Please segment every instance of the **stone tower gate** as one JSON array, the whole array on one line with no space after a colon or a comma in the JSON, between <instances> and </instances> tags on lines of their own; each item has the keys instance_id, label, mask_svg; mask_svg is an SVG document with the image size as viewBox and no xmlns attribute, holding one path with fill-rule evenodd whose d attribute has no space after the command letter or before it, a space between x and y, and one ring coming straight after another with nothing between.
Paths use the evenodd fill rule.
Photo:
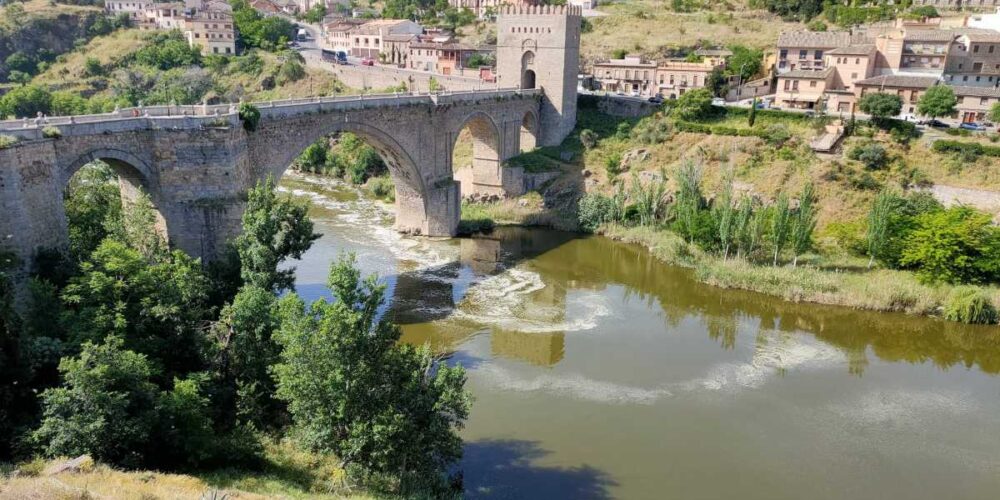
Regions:
<instances>
[{"instance_id":1,"label":"stone tower gate","mask_svg":"<svg viewBox=\"0 0 1000 500\"><path fill-rule=\"evenodd\" d=\"M582 10L576 6L501 6L497 21L497 61L498 83L505 88L541 88L544 94L540 108L539 141L542 146L557 146L573 129L576 123L577 83L579 64L580 31Z\"/></svg>"}]
</instances>

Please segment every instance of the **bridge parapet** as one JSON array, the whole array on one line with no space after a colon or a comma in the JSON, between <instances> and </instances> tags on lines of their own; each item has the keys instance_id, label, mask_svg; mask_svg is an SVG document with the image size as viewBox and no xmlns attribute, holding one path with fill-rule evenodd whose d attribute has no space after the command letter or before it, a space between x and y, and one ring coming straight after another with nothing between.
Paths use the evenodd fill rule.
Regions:
<instances>
[{"instance_id":1,"label":"bridge parapet","mask_svg":"<svg viewBox=\"0 0 1000 500\"><path fill-rule=\"evenodd\" d=\"M42 139L44 127L58 126L61 135L75 136L152 129L198 129L217 126L233 126L238 123L237 103L217 105L174 105L127 108L104 114L28 118L0 121L0 133L26 140ZM477 90L434 93L404 93L319 97L253 102L260 112L262 118L285 118L310 113L345 111L361 109L425 104L442 105L496 98L531 97L542 94L540 89L499 89L495 90Z\"/></svg>"}]
</instances>

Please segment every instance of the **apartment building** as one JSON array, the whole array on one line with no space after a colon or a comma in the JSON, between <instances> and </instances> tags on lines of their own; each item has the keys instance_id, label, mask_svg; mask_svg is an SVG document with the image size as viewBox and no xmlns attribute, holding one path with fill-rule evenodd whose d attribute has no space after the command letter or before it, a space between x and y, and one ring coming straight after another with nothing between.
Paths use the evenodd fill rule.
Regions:
<instances>
[{"instance_id":1,"label":"apartment building","mask_svg":"<svg viewBox=\"0 0 1000 500\"><path fill-rule=\"evenodd\" d=\"M724 66L724 60L709 58L699 62L687 62L683 60L669 60L661 62L657 65L655 75L657 92L666 98L673 99L681 96L689 90L706 86L710 75L715 68Z\"/></svg>"},{"instance_id":2,"label":"apartment building","mask_svg":"<svg viewBox=\"0 0 1000 500\"><path fill-rule=\"evenodd\" d=\"M962 86L972 86L995 87L1000 86L1000 33L993 31L978 31L959 36L952 45L949 54L945 71L945 80L950 84Z\"/></svg>"},{"instance_id":3,"label":"apartment building","mask_svg":"<svg viewBox=\"0 0 1000 500\"><path fill-rule=\"evenodd\" d=\"M834 87L835 71L832 67L820 70L802 69L787 71L778 76L775 101L780 107L796 109L821 109L821 103L827 90Z\"/></svg>"},{"instance_id":4,"label":"apartment building","mask_svg":"<svg viewBox=\"0 0 1000 500\"><path fill-rule=\"evenodd\" d=\"M907 117L916 116L916 107L919 99L928 88L939 83L940 78L933 76L898 74L885 74L855 82L857 100L872 92L897 94L901 98L903 105L900 116Z\"/></svg>"},{"instance_id":5,"label":"apartment building","mask_svg":"<svg viewBox=\"0 0 1000 500\"><path fill-rule=\"evenodd\" d=\"M359 26L368 22L367 20L352 18L337 18L328 22L323 25L323 32L325 33L326 45L333 50L342 51L350 53L353 45L352 30Z\"/></svg>"},{"instance_id":6,"label":"apartment building","mask_svg":"<svg viewBox=\"0 0 1000 500\"><path fill-rule=\"evenodd\" d=\"M994 105L1000 102L1000 89L993 87L959 86L953 86L958 101L956 107L958 117L964 122L974 122L987 121L989 113Z\"/></svg>"},{"instance_id":7,"label":"apartment building","mask_svg":"<svg viewBox=\"0 0 1000 500\"><path fill-rule=\"evenodd\" d=\"M384 45L383 41L386 36L408 34L419 35L423 33L422 26L412 21L391 19L378 19L356 26L348 31L350 52L352 56L367 58L378 59Z\"/></svg>"},{"instance_id":8,"label":"apartment building","mask_svg":"<svg viewBox=\"0 0 1000 500\"><path fill-rule=\"evenodd\" d=\"M866 36L860 33L854 33L847 31L814 32L810 31L781 32L777 42L777 57L774 70L779 74L790 71L801 70L821 70L825 68L825 56L828 51L857 44L870 42Z\"/></svg>"},{"instance_id":9,"label":"apartment building","mask_svg":"<svg viewBox=\"0 0 1000 500\"><path fill-rule=\"evenodd\" d=\"M201 8L193 12L190 16L185 18L185 34L191 46L201 46L203 54L236 55L236 35L231 6L226 2L219 0L204 2Z\"/></svg>"},{"instance_id":10,"label":"apartment building","mask_svg":"<svg viewBox=\"0 0 1000 500\"><path fill-rule=\"evenodd\" d=\"M409 53L410 69L433 72L445 75L460 74L471 56L478 51L475 47L453 41L416 41L409 44Z\"/></svg>"},{"instance_id":11,"label":"apartment building","mask_svg":"<svg viewBox=\"0 0 1000 500\"><path fill-rule=\"evenodd\" d=\"M105 1L105 10L112 15L126 14L132 22L141 23L145 18L145 11L155 3L153 0L129 0L125 1Z\"/></svg>"},{"instance_id":12,"label":"apartment building","mask_svg":"<svg viewBox=\"0 0 1000 500\"><path fill-rule=\"evenodd\" d=\"M656 85L657 63L644 60L641 56L630 54L621 59L610 59L606 61L594 63L593 73L603 89L613 92L618 92L631 95L652 95Z\"/></svg>"}]
</instances>

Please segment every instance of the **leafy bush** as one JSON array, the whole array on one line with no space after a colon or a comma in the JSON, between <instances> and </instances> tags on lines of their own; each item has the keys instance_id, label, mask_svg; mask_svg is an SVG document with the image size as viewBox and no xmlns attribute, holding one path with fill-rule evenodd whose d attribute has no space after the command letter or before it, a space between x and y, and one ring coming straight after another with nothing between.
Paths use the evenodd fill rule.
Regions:
<instances>
[{"instance_id":1,"label":"leafy bush","mask_svg":"<svg viewBox=\"0 0 1000 500\"><path fill-rule=\"evenodd\" d=\"M1000 318L997 309L986 294L981 290L975 287L964 286L955 288L949 296L944 308L944 317L948 320L971 324L996 324Z\"/></svg>"},{"instance_id":2,"label":"leafy bush","mask_svg":"<svg viewBox=\"0 0 1000 500\"><path fill-rule=\"evenodd\" d=\"M861 162L869 170L879 170L885 167L888 162L888 154L886 150L882 145L875 142L866 142L855 146L848 151L848 158Z\"/></svg>"},{"instance_id":3,"label":"leafy bush","mask_svg":"<svg viewBox=\"0 0 1000 500\"><path fill-rule=\"evenodd\" d=\"M52 95L48 90L41 86L35 85L26 85L15 88L9 92L0 97L0 116L16 118L27 117L35 117L38 113L47 114L51 114Z\"/></svg>"},{"instance_id":4,"label":"leafy bush","mask_svg":"<svg viewBox=\"0 0 1000 500\"><path fill-rule=\"evenodd\" d=\"M860 110L876 119L890 118L899 114L902 108L902 101L901 97L895 94L877 92L867 94L862 97L858 104Z\"/></svg>"},{"instance_id":5,"label":"leafy bush","mask_svg":"<svg viewBox=\"0 0 1000 500\"><path fill-rule=\"evenodd\" d=\"M598 135L592 130L588 129L583 129L580 133L580 140L585 149L590 149L594 148L597 144L598 139Z\"/></svg>"},{"instance_id":6,"label":"leafy bush","mask_svg":"<svg viewBox=\"0 0 1000 500\"><path fill-rule=\"evenodd\" d=\"M964 206L955 206L947 209L920 214L914 218L915 227L905 241L900 262L904 266L915 267L919 280L926 282L968 283L993 282L1000 278L1000 228L993 226L990 215Z\"/></svg>"},{"instance_id":7,"label":"leafy bush","mask_svg":"<svg viewBox=\"0 0 1000 500\"><path fill-rule=\"evenodd\" d=\"M261 115L259 109L249 103L242 103L239 108L238 112L240 120L241 120L245 129L251 132L257 129Z\"/></svg>"},{"instance_id":8,"label":"leafy bush","mask_svg":"<svg viewBox=\"0 0 1000 500\"><path fill-rule=\"evenodd\" d=\"M769 144L775 147L782 147L791 137L791 133L784 124L776 123L770 125L765 128L763 138Z\"/></svg>"},{"instance_id":9,"label":"leafy bush","mask_svg":"<svg viewBox=\"0 0 1000 500\"><path fill-rule=\"evenodd\" d=\"M395 188L394 183L391 177L387 175L383 176L371 177L365 184L369 191L376 197L390 201L395 201Z\"/></svg>"},{"instance_id":10,"label":"leafy bush","mask_svg":"<svg viewBox=\"0 0 1000 500\"><path fill-rule=\"evenodd\" d=\"M594 232L603 224L611 221L613 209L613 201L608 197L599 193L587 193L578 201L578 220L582 229L589 232Z\"/></svg>"},{"instance_id":11,"label":"leafy bush","mask_svg":"<svg viewBox=\"0 0 1000 500\"><path fill-rule=\"evenodd\" d=\"M178 33L155 33L146 45L132 55L137 63L161 70L166 70L178 67L197 65L201 62L201 55L200 48L191 45Z\"/></svg>"},{"instance_id":12,"label":"leafy bush","mask_svg":"<svg viewBox=\"0 0 1000 500\"><path fill-rule=\"evenodd\" d=\"M0 134L0 149L4 149L14 146L18 141L17 137L5 134Z\"/></svg>"},{"instance_id":13,"label":"leafy bush","mask_svg":"<svg viewBox=\"0 0 1000 500\"><path fill-rule=\"evenodd\" d=\"M672 110L673 116L680 120L696 120L708 116L712 111L712 95L710 90L702 88L686 92L677 99Z\"/></svg>"},{"instance_id":14,"label":"leafy bush","mask_svg":"<svg viewBox=\"0 0 1000 500\"><path fill-rule=\"evenodd\" d=\"M979 143L965 142L950 140L938 140L933 143L932 148L935 152L944 153L957 153L965 158L970 158L974 159L980 156L1000 157L1000 147L983 145Z\"/></svg>"},{"instance_id":15,"label":"leafy bush","mask_svg":"<svg viewBox=\"0 0 1000 500\"><path fill-rule=\"evenodd\" d=\"M62 132L58 127L52 126L47 126L42 129L42 136L45 138L57 139L62 137Z\"/></svg>"}]
</instances>

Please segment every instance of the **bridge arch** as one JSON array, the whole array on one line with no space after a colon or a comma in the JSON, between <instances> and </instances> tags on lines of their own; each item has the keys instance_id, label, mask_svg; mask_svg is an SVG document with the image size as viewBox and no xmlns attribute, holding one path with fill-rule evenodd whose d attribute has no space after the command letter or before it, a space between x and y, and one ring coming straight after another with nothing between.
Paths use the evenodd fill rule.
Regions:
<instances>
[{"instance_id":1,"label":"bridge arch","mask_svg":"<svg viewBox=\"0 0 1000 500\"><path fill-rule=\"evenodd\" d=\"M501 187L501 174L500 169L504 150L502 129L491 115L478 110L467 114L459 120L457 128L450 134L451 139L448 156L451 162L455 162L456 148L463 137L463 131L468 131L472 156L470 164L457 165L452 165L453 172L457 170L457 177L463 186L463 194L472 194L472 185L481 187L493 185L497 188ZM462 168L468 165L468 169Z\"/></svg>"},{"instance_id":2,"label":"bridge arch","mask_svg":"<svg viewBox=\"0 0 1000 500\"><path fill-rule=\"evenodd\" d=\"M60 172L57 185L65 199L68 194L74 176L87 165L99 161L109 166L117 177L122 204L126 206L135 201L141 192L148 196L153 207L156 218L155 229L168 242L171 231L163 209L164 205L155 169L151 168L147 161L127 150L114 148L94 148L74 158ZM62 236L68 234L68 221L63 203L59 203ZM62 241L68 241L67 237Z\"/></svg>"},{"instance_id":3,"label":"bridge arch","mask_svg":"<svg viewBox=\"0 0 1000 500\"><path fill-rule=\"evenodd\" d=\"M538 117L534 112L528 111L523 115L519 132L519 152L527 152L537 148L538 124Z\"/></svg>"}]
</instances>

